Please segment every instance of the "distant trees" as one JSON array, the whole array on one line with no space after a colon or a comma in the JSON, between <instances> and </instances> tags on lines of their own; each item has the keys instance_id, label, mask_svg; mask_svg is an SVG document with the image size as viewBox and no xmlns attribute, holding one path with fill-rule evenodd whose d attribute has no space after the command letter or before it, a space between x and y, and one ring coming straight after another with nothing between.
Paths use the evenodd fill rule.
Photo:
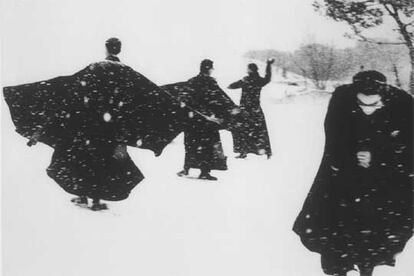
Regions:
<instances>
[{"instance_id":1,"label":"distant trees","mask_svg":"<svg viewBox=\"0 0 414 276\"><path fill-rule=\"evenodd\" d=\"M377 70L383 72L394 85L406 87L409 79L407 69L409 66L409 59L408 52L403 45L381 45L369 43L358 42L355 47L339 49L332 46L315 43L304 44L298 49L292 52L286 52L273 50L251 51L246 54L247 57L264 61L269 58L275 58L275 65L282 70L282 74L287 71L303 76L312 81L315 87L324 90L328 81L348 81L352 75L361 70L361 68L368 70Z\"/></svg>"},{"instance_id":2,"label":"distant trees","mask_svg":"<svg viewBox=\"0 0 414 276\"><path fill-rule=\"evenodd\" d=\"M285 72L290 69L293 55L289 52L280 51L276 50L268 49L270 50L256 50L247 52L245 56L249 58L265 61L270 58L274 58L275 59L274 66L281 69L283 75L283 71Z\"/></svg>"},{"instance_id":3,"label":"distant trees","mask_svg":"<svg viewBox=\"0 0 414 276\"><path fill-rule=\"evenodd\" d=\"M325 89L327 81L334 80L339 80L345 77L349 72L350 67L343 55L343 51L337 49L331 46L315 43L310 43L302 46L294 52L286 52L273 50L251 51L246 54L247 57L264 61L269 58L274 58L275 62L274 65L282 70L282 76L285 77L288 71L305 77L313 82L314 86L319 89Z\"/></svg>"},{"instance_id":4,"label":"distant trees","mask_svg":"<svg viewBox=\"0 0 414 276\"><path fill-rule=\"evenodd\" d=\"M317 10L321 11L327 16L337 21L346 22L352 29L354 37L365 42L383 45L403 45L408 51L408 58L410 62L410 80L409 84L411 93L414 94L414 1L412 0L321 0L315 0L314 5ZM368 37L365 31L380 26L384 26L386 22L391 22L390 30L397 34L397 41L391 41Z\"/></svg>"},{"instance_id":5,"label":"distant trees","mask_svg":"<svg viewBox=\"0 0 414 276\"><path fill-rule=\"evenodd\" d=\"M300 74L313 81L315 87L322 90L326 88L326 83L331 80L339 80L345 77L351 68L350 64L342 57L342 52L331 46L315 43L304 45L294 52L292 60L291 69L294 72Z\"/></svg>"},{"instance_id":6,"label":"distant trees","mask_svg":"<svg viewBox=\"0 0 414 276\"><path fill-rule=\"evenodd\" d=\"M384 44L380 45L371 43L359 42L353 51L353 55L355 56L356 62L368 69L374 69L382 72L386 74L390 82L398 87L409 88L410 60L407 49L402 45L398 45Z\"/></svg>"},{"instance_id":7,"label":"distant trees","mask_svg":"<svg viewBox=\"0 0 414 276\"><path fill-rule=\"evenodd\" d=\"M313 82L314 86L318 89L324 90L328 81L341 81L355 71L354 56L351 49L338 49L332 46L316 43L309 43L303 45L293 52L286 52L273 50L251 51L246 54L247 57L264 61L270 58L274 58L275 62L274 65L282 70L282 76L286 78L287 71L304 77Z\"/></svg>"}]
</instances>

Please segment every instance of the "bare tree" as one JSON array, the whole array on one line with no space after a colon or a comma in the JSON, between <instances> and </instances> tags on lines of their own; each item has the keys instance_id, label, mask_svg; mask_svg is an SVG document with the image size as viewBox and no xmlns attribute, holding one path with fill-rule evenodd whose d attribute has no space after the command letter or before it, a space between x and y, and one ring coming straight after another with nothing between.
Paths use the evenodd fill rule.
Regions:
<instances>
[{"instance_id":1,"label":"bare tree","mask_svg":"<svg viewBox=\"0 0 414 276\"><path fill-rule=\"evenodd\" d=\"M294 72L302 75L311 80L317 89L325 89L328 81L333 80L337 80L343 77L346 71L348 66L343 63L338 51L333 47L316 43L312 43L303 46L293 53L293 57L291 69Z\"/></svg>"},{"instance_id":2,"label":"bare tree","mask_svg":"<svg viewBox=\"0 0 414 276\"><path fill-rule=\"evenodd\" d=\"M385 44L404 45L408 48L411 67L410 80L410 92L414 94L414 0L322 0L315 0L314 5L318 11L322 11L325 15L334 19L334 20L348 23L352 30L355 38L367 42L381 44ZM368 37L364 31L384 24L389 18L394 24L393 31L398 35L398 39L392 42L388 41L380 40Z\"/></svg>"},{"instance_id":3,"label":"bare tree","mask_svg":"<svg viewBox=\"0 0 414 276\"><path fill-rule=\"evenodd\" d=\"M409 72L405 72L409 70L409 57L407 49L402 45L396 45L384 44L380 45L372 43L359 42L352 50L352 56L354 56L354 61L355 67L362 66L367 69L371 70L372 69L381 71L391 79L395 80L394 85L401 87L405 86L409 87Z\"/></svg>"}]
</instances>

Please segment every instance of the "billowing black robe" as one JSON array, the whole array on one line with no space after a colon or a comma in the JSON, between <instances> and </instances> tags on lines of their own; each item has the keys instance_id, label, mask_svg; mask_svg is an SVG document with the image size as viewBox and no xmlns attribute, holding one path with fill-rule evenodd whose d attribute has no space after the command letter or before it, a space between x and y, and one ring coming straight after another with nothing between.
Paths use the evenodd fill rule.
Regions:
<instances>
[{"instance_id":1,"label":"billowing black robe","mask_svg":"<svg viewBox=\"0 0 414 276\"><path fill-rule=\"evenodd\" d=\"M127 198L130 192L144 177L126 152L126 145L153 150L156 155L160 155L164 147L182 131L187 114L177 101L143 76L120 62L104 61L95 63L72 75L35 83L4 88L4 95L9 107L17 132L30 139L37 135L37 140L55 148L51 163L47 170L48 175L52 178L67 192L76 195L109 200L121 200Z\"/></svg>"},{"instance_id":2,"label":"billowing black robe","mask_svg":"<svg viewBox=\"0 0 414 276\"><path fill-rule=\"evenodd\" d=\"M201 169L205 171L214 170L227 170L226 156L224 154L220 137L219 130L225 128L229 129L234 124L237 117L236 111L238 108L219 86L214 78L200 74L185 82L167 85L162 87L173 94L178 95L179 99L196 111L190 113L190 119L189 126L185 129L184 133L185 153L186 151L184 168L188 169L193 168ZM209 121L206 117L213 117L221 120L220 123Z\"/></svg>"},{"instance_id":3,"label":"billowing black robe","mask_svg":"<svg viewBox=\"0 0 414 276\"><path fill-rule=\"evenodd\" d=\"M343 273L353 269L355 265L372 267L380 264L394 265L396 254L402 251L406 243L412 235L413 227L413 98L403 91L390 87L382 97L383 107L370 115L366 115L358 105L356 96L357 92L353 85L338 87L331 97L325 122L326 143L322 161L314 182L301 211L294 225L294 230L300 237L303 243L309 250L320 253L324 272L328 274ZM372 156L371 168L363 168L357 165L356 153L360 151L370 151Z\"/></svg>"},{"instance_id":4,"label":"billowing black robe","mask_svg":"<svg viewBox=\"0 0 414 276\"><path fill-rule=\"evenodd\" d=\"M271 79L271 65L267 65L265 78L262 78L258 73L247 76L241 80L233 83L228 87L231 89L235 89L242 88L242 93L240 103L241 110L246 113L246 119L243 120L239 128L234 129L233 133L233 138L234 152L247 154L252 153L261 155L265 154L270 156L272 154L270 142L265 117L260 104L260 96L262 87L269 83Z\"/></svg>"}]
</instances>

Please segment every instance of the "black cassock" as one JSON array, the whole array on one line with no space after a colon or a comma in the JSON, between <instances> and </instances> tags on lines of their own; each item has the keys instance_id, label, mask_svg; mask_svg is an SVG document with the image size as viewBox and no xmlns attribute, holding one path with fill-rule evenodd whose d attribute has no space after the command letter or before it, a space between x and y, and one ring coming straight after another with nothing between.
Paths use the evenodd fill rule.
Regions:
<instances>
[{"instance_id":1,"label":"black cassock","mask_svg":"<svg viewBox=\"0 0 414 276\"><path fill-rule=\"evenodd\" d=\"M219 86L214 78L200 74L185 82L178 83L162 86L162 88L179 97L180 101L185 103L192 108L193 112L190 112L190 120L189 125L184 132L185 154L185 163L184 167L187 169L194 168L205 170L227 170L227 158L224 154L219 132L220 129L231 129L237 120L239 116L236 111L238 108ZM209 121L206 117L212 117L222 120L220 123Z\"/></svg>"},{"instance_id":2,"label":"black cassock","mask_svg":"<svg viewBox=\"0 0 414 276\"><path fill-rule=\"evenodd\" d=\"M413 227L413 98L403 91L389 86L382 98L383 106L370 115L366 115L359 106L357 100L357 92L353 85L338 87L330 101L325 121L326 143L322 161L314 182L301 211L294 225L294 230L300 237L304 245L310 250L321 254L322 267L327 274L343 273L353 269L354 265L373 266L384 264L394 265L396 254L402 251L406 243L412 235ZM370 168L363 168L357 165L356 153L360 151L371 151L372 159Z\"/></svg>"},{"instance_id":3,"label":"black cassock","mask_svg":"<svg viewBox=\"0 0 414 276\"><path fill-rule=\"evenodd\" d=\"M177 101L143 76L121 62L103 61L91 65L73 75L53 79L35 83L4 88L4 95L17 131L22 136L42 142L54 148L52 160L46 172L66 191L72 194L107 200L121 200L127 198L130 192L144 177L127 153L126 146L133 146L152 150L157 156L161 154L162 150L181 132L188 113Z\"/></svg>"},{"instance_id":4,"label":"black cassock","mask_svg":"<svg viewBox=\"0 0 414 276\"><path fill-rule=\"evenodd\" d=\"M258 73L247 76L241 80L233 83L228 87L231 89L235 89L242 88L242 94L240 102L240 107L243 113L245 111L245 118L241 123L241 125L232 132L233 136L233 140L234 152L247 154L248 153L272 155L268 131L264 114L260 104L260 96L262 87L269 83L271 78L271 67L269 64L266 69L266 74L263 79Z\"/></svg>"}]
</instances>

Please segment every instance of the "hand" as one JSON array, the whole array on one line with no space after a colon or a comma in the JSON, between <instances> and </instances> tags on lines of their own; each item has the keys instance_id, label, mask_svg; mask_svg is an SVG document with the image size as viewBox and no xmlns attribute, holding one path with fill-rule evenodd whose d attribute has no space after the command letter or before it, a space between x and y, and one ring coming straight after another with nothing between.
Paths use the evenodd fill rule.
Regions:
<instances>
[{"instance_id":1,"label":"hand","mask_svg":"<svg viewBox=\"0 0 414 276\"><path fill-rule=\"evenodd\" d=\"M357 152L356 157L357 155L358 162L358 166L360 166L364 168L369 168L371 165L371 153L368 151L359 151L361 152Z\"/></svg>"},{"instance_id":2,"label":"hand","mask_svg":"<svg viewBox=\"0 0 414 276\"><path fill-rule=\"evenodd\" d=\"M28 146L30 147L37 144L38 141L41 135L40 131L36 131L32 136L27 143Z\"/></svg>"},{"instance_id":3,"label":"hand","mask_svg":"<svg viewBox=\"0 0 414 276\"><path fill-rule=\"evenodd\" d=\"M236 115L240 113L241 112L240 108L236 107L237 108L233 108L231 111L231 114L234 115Z\"/></svg>"},{"instance_id":4,"label":"hand","mask_svg":"<svg viewBox=\"0 0 414 276\"><path fill-rule=\"evenodd\" d=\"M31 147L32 146L37 144L37 140L31 139L27 142L27 146Z\"/></svg>"},{"instance_id":5,"label":"hand","mask_svg":"<svg viewBox=\"0 0 414 276\"><path fill-rule=\"evenodd\" d=\"M270 65L274 63L275 61L275 59L271 58L273 59L268 59L267 62L268 65Z\"/></svg>"},{"instance_id":6,"label":"hand","mask_svg":"<svg viewBox=\"0 0 414 276\"><path fill-rule=\"evenodd\" d=\"M113 157L118 160L125 159L127 156L127 150L125 145L117 145L114 151Z\"/></svg>"},{"instance_id":7,"label":"hand","mask_svg":"<svg viewBox=\"0 0 414 276\"><path fill-rule=\"evenodd\" d=\"M219 118L217 118L214 116L210 116L206 118L208 119L208 120L212 122L214 122L218 124L222 124L224 120Z\"/></svg>"}]
</instances>

